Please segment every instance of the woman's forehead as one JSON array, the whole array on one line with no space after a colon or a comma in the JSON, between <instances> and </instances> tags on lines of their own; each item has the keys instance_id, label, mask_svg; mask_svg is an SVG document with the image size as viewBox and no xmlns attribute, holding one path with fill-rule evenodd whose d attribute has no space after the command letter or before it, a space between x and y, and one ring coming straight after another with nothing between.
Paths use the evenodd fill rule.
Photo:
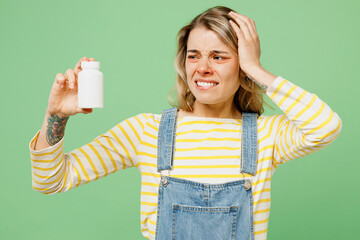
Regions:
<instances>
[{"instance_id":1,"label":"woman's forehead","mask_svg":"<svg viewBox=\"0 0 360 240\"><path fill-rule=\"evenodd\" d=\"M210 53L231 53L231 48L224 43L217 35L214 31L206 29L207 28L201 27L197 27L199 28L195 28L190 32L187 45L187 48L193 52L197 51L198 52L205 53L203 52Z\"/></svg>"},{"instance_id":2,"label":"woman's forehead","mask_svg":"<svg viewBox=\"0 0 360 240\"><path fill-rule=\"evenodd\" d=\"M229 54L232 52L222 50L218 50L215 49L213 50L202 51L204 52L208 52L210 54ZM189 53L201 53L201 50L195 49L190 49L186 51Z\"/></svg>"}]
</instances>

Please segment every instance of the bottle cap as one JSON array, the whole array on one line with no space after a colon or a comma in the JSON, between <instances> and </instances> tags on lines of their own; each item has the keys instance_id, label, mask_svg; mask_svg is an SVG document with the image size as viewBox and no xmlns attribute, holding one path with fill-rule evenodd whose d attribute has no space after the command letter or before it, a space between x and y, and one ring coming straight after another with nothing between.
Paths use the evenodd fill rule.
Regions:
<instances>
[{"instance_id":1,"label":"bottle cap","mask_svg":"<svg viewBox=\"0 0 360 240\"><path fill-rule=\"evenodd\" d=\"M82 62L81 63L81 68L84 69L94 69L99 70L100 68L100 62L88 61L84 61Z\"/></svg>"}]
</instances>

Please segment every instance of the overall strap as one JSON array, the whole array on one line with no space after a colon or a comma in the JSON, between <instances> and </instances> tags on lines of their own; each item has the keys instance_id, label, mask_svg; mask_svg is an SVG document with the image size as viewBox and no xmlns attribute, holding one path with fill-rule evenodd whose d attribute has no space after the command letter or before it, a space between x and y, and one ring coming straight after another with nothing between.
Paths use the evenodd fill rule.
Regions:
<instances>
[{"instance_id":1,"label":"overall strap","mask_svg":"<svg viewBox=\"0 0 360 240\"><path fill-rule=\"evenodd\" d=\"M177 115L177 111L178 111L177 107L167 109L163 110L160 122L158 134L157 159L157 171L159 172L163 170L171 170L173 166L173 159L175 148L175 137L176 131Z\"/></svg>"},{"instance_id":2,"label":"overall strap","mask_svg":"<svg viewBox=\"0 0 360 240\"><path fill-rule=\"evenodd\" d=\"M240 172L247 173L254 175L256 174L257 162L257 150L258 146L257 141L257 121L258 113L244 112L242 114L243 121L242 122L242 135L241 140L242 144L241 151L241 161Z\"/></svg>"}]
</instances>

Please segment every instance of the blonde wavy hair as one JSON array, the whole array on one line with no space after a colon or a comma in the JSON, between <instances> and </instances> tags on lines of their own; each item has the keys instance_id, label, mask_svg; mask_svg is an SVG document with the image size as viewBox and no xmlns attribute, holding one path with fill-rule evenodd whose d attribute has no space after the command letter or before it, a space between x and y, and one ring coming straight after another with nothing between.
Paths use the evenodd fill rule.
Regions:
<instances>
[{"instance_id":1,"label":"blonde wavy hair","mask_svg":"<svg viewBox=\"0 0 360 240\"><path fill-rule=\"evenodd\" d=\"M185 64L187 52L187 44L190 31L198 27L205 27L206 29L214 31L219 38L232 49L234 53L238 54L238 44L236 32L232 28L228 20L236 21L231 17L228 14L232 9L222 6L216 6L205 11L194 18L191 23L183 27L177 34L177 52L174 63L177 74L176 79L176 84L169 92L167 98L170 105L187 111L193 112L193 105L196 97L191 92L187 83ZM260 87L243 72L239 66L239 73L240 85L234 97L233 101L237 109L241 112L251 112L258 113L259 117L264 111L263 104L264 103L262 94L266 91ZM175 89L177 93L175 101L171 99L171 94ZM266 105L273 109L270 105L265 102Z\"/></svg>"}]
</instances>

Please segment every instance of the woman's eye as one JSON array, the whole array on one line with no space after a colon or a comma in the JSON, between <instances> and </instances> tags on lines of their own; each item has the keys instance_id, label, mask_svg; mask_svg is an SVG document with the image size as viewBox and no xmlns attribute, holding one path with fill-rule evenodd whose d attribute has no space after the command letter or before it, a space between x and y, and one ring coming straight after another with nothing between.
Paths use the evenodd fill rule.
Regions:
<instances>
[{"instance_id":1,"label":"woman's eye","mask_svg":"<svg viewBox=\"0 0 360 240\"><path fill-rule=\"evenodd\" d=\"M214 59L219 60L224 60L225 58L226 57L214 56ZM191 56L186 57L189 59L195 59L198 57L193 55Z\"/></svg>"}]
</instances>

